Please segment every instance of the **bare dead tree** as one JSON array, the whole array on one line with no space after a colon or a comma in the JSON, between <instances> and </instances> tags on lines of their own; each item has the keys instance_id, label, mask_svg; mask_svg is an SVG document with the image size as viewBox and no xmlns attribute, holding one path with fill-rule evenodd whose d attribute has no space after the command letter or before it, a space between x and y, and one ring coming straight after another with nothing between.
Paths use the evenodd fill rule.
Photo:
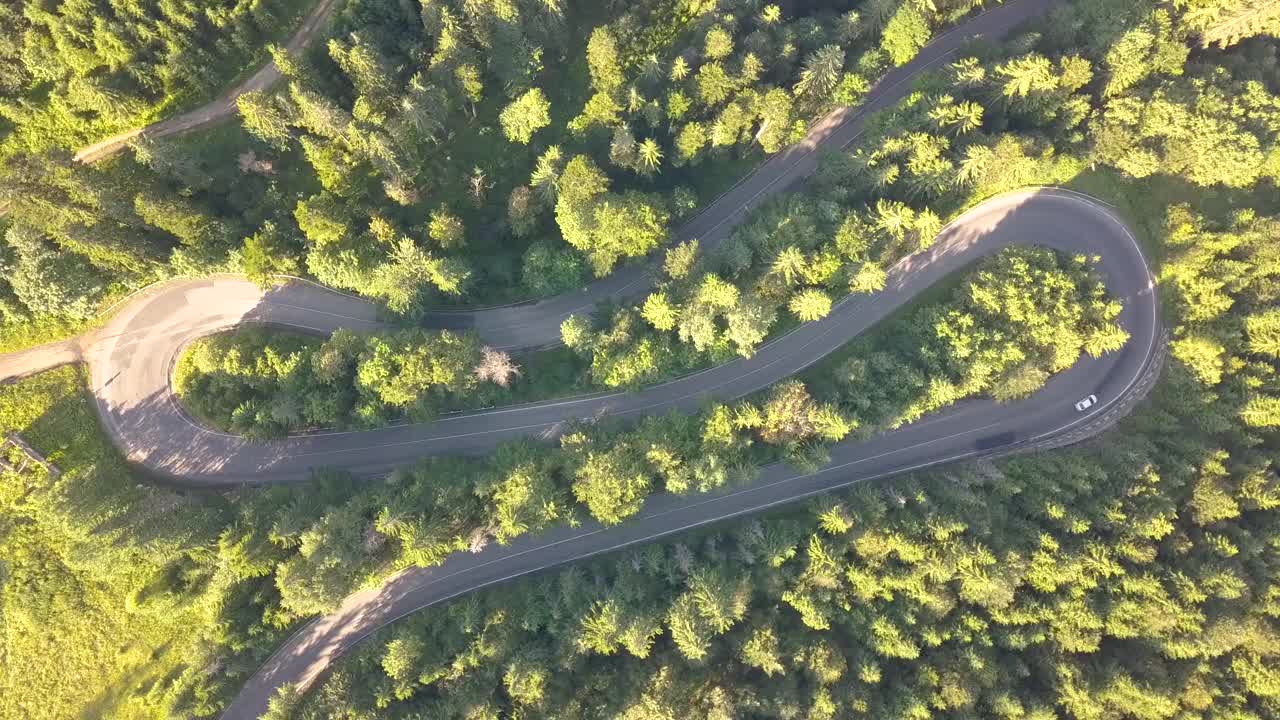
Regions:
<instances>
[{"instance_id":1,"label":"bare dead tree","mask_svg":"<svg viewBox=\"0 0 1280 720\"><path fill-rule=\"evenodd\" d=\"M508 353L485 346L481 351L480 361L474 371L477 378L483 381L490 381L502 387L508 387L512 379L521 375L520 367L513 361Z\"/></svg>"}]
</instances>

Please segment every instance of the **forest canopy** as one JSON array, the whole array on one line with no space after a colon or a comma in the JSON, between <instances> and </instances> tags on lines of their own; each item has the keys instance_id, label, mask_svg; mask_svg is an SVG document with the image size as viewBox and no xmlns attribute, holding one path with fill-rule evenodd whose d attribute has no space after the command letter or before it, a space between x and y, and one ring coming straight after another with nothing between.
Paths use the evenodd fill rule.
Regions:
<instances>
[{"instance_id":1,"label":"forest canopy","mask_svg":"<svg viewBox=\"0 0 1280 720\"><path fill-rule=\"evenodd\" d=\"M120 0L11 0L0 5L0 158L89 144L113 133L143 124L182 105L213 95L244 66L263 57L263 48L293 28L301 3L296 0L250 3L219 0L143 3Z\"/></svg>"},{"instance_id":2,"label":"forest canopy","mask_svg":"<svg viewBox=\"0 0 1280 720\"><path fill-rule=\"evenodd\" d=\"M269 283L273 274L305 274L333 287L359 292L410 318L431 306L521 299L563 292L665 246L679 223L759 160L804 135L808 123L833 107L856 103L880 75L912 56L931 35L979 6L971 0L858 10L850 3L787 6L686 0L576 5L535 1L349 0L305 50L292 53L273 43L303 8L265 1L224 7L168 2L144 9L124 2L61 2L1 6L0 58L9 87L0 88L0 199L21 239L6 242L16 270L64 285L67 303L47 303L0 283L6 324L31 328L24 336L65 332L121 292L159 277L229 270ZM125 153L89 166L71 160L73 150L163 115L229 80L219 74L270 56L286 78L281 85L239 95L228 127L184 137L135 140ZM35 261L34 248L60 261ZM810 297L810 315L822 300Z\"/></svg>"}]
</instances>

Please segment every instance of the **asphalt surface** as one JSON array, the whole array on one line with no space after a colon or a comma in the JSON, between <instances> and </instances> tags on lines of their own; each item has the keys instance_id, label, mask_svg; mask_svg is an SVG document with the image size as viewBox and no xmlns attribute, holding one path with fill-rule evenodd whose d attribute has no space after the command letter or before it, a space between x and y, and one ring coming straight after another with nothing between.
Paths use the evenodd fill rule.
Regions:
<instances>
[{"instance_id":1,"label":"asphalt surface","mask_svg":"<svg viewBox=\"0 0 1280 720\"><path fill-rule=\"evenodd\" d=\"M1131 335L1124 349L1099 359L1083 358L1027 400L1004 404L971 400L913 425L860 442L845 442L834 447L830 466L805 474L783 465L768 466L749 484L697 496L654 495L639 514L621 526L561 528L473 554L452 556L442 567L405 571L379 588L350 596L337 611L310 624L288 641L245 686L223 717L248 719L262 714L274 690L286 682L306 687L338 656L374 630L410 612L504 580L720 520L757 511L858 482L1014 447L1034 447L1060 437L1077 437L1124 408L1157 359L1161 338L1154 286L1140 247L1109 207L1075 193L1045 189L1013 192L987 201L949 224L929 249L906 258L890 270L885 291L844 300L822 321L805 324L762 347L756 355L632 394L614 393L452 416L430 423L368 431L316 434L261 445L199 427L183 414L170 392L169 377L177 355L189 340L244 322L266 322L324 332L342 328L369 330L379 327L376 309L365 301L297 280L266 292L235 276L177 281L149 289L130 300L102 329L77 340L0 357L0 378L13 377L79 358L89 363L92 388L109 434L128 458L155 473L190 485L221 486L306 479L318 467L335 467L374 476L432 453L487 452L503 441L532 436L552 439L572 420L605 415L626 418L696 408L708 401L740 398L797 372L848 342L948 274L1002 248L1029 244L1097 257L1109 292L1124 303L1119 322ZM813 172L818 148L840 149L858 137L866 112L887 107L908 93L908 80L976 36L998 37L1015 25L1052 7L1052 0L1017 0L981 15L938 39L909 64L885 77L860 110L837 110L818 123L805 141L775 156L677 232L679 238L697 237L705 250L713 249L754 206ZM555 343L562 319L604 300L639 297L653 284L650 268L637 264L579 292L537 303L431 316L432 325L472 330L496 347L527 347ZM1085 413L1074 411L1074 402L1093 393L1100 402Z\"/></svg>"}]
</instances>

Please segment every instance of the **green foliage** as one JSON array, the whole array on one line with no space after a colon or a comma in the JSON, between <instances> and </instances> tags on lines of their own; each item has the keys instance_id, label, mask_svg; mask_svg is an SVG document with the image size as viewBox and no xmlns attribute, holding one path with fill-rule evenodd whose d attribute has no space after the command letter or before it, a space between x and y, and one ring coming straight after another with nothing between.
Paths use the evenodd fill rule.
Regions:
<instances>
[{"instance_id":1,"label":"green foliage","mask_svg":"<svg viewBox=\"0 0 1280 720\"><path fill-rule=\"evenodd\" d=\"M1252 185L1263 171L1265 143L1274 143L1280 128L1263 119L1280 107L1280 98L1270 94L1260 85L1236 83L1224 69L1210 75L1179 80L1166 80L1154 88L1145 87L1108 101L1103 119L1094 133L1097 158L1139 179L1158 172L1180 175L1199 185L1223 184L1233 188Z\"/></svg>"},{"instance_id":2,"label":"green foliage","mask_svg":"<svg viewBox=\"0 0 1280 720\"><path fill-rule=\"evenodd\" d=\"M255 233L244 240L241 252L241 260L244 272L251 280L265 287L271 285L273 275L296 275L300 268L296 255L299 242L288 237L284 233L275 223L268 221Z\"/></svg>"},{"instance_id":3,"label":"green foliage","mask_svg":"<svg viewBox=\"0 0 1280 720\"><path fill-rule=\"evenodd\" d=\"M239 96L236 100L238 112L245 129L264 143L278 149L286 149L293 137L289 127L287 116L275 99L261 92L250 92Z\"/></svg>"},{"instance_id":4,"label":"green foliage","mask_svg":"<svg viewBox=\"0 0 1280 720\"><path fill-rule=\"evenodd\" d=\"M255 437L276 436L303 429L378 426L403 415L420 420L432 417L440 407L454 405L475 386L482 353L476 339L445 332L404 331L363 337L341 330L324 342L261 330L248 330L206 338L190 344L179 359L174 375L174 389L194 414L216 426Z\"/></svg>"},{"instance_id":5,"label":"green foliage","mask_svg":"<svg viewBox=\"0 0 1280 720\"><path fill-rule=\"evenodd\" d=\"M598 92L608 94L618 89L624 82L623 70L621 66L619 52L614 35L606 28L597 28L591 33L586 52L593 88Z\"/></svg>"},{"instance_id":6,"label":"green foliage","mask_svg":"<svg viewBox=\"0 0 1280 720\"><path fill-rule=\"evenodd\" d=\"M365 280L367 284L362 287L369 295L382 298L393 312L407 314L416 308L432 287L445 296L461 295L470 282L471 271L466 263L455 257L439 257L420 247L409 238L401 238L394 246L388 263L376 268L371 278L363 278L359 275L350 274L351 282ZM451 242L462 242L462 228L453 215L437 215L439 221L431 230ZM348 255L341 253L336 260L344 259ZM342 271L348 274L351 268L344 267Z\"/></svg>"},{"instance_id":7,"label":"green foliage","mask_svg":"<svg viewBox=\"0 0 1280 720\"><path fill-rule=\"evenodd\" d=\"M1119 349L1128 335L1114 323L1121 306L1109 297L1085 258L1064 258L1044 249L1009 248L978 266L951 294L947 302L915 308L894 327L854 341L846 350L825 359L806 375L862 425L897 425L911 422L965 397L988 393L1003 400L1025 397L1040 387L1050 374L1071 367L1083 353L1097 355Z\"/></svg>"},{"instance_id":8,"label":"green foliage","mask_svg":"<svg viewBox=\"0 0 1280 720\"><path fill-rule=\"evenodd\" d=\"M446 207L442 206L431 213L428 228L428 233L431 239L445 249L451 249L466 244L465 230L462 220Z\"/></svg>"},{"instance_id":9,"label":"green foliage","mask_svg":"<svg viewBox=\"0 0 1280 720\"><path fill-rule=\"evenodd\" d=\"M895 65L902 65L910 61L929 41L931 33L928 21L916 4L908 2L902 4L885 26L881 46Z\"/></svg>"},{"instance_id":10,"label":"green foliage","mask_svg":"<svg viewBox=\"0 0 1280 720\"><path fill-rule=\"evenodd\" d=\"M240 628L215 626L223 609L229 619L250 608L251 624L262 620L247 598L198 560L215 541L228 512L221 498L188 495L137 482L100 429L82 370L66 366L0 388L0 431L17 433L59 469L56 477L30 466L20 474L5 470L0 501L0 627L5 637L2 716L17 718L63 718L89 711L145 717L185 715L200 709L212 685L201 670L210 661L217 643L233 642ZM273 643L279 636L269 628L260 628L260 642Z\"/></svg>"},{"instance_id":11,"label":"green foliage","mask_svg":"<svg viewBox=\"0 0 1280 720\"><path fill-rule=\"evenodd\" d=\"M563 293L581 284L585 269L580 254L569 248L556 248L543 243L532 245L525 255L521 276L525 285L534 296L548 296Z\"/></svg>"},{"instance_id":12,"label":"green foliage","mask_svg":"<svg viewBox=\"0 0 1280 720\"><path fill-rule=\"evenodd\" d=\"M1216 44L1223 47L1236 43L1249 36L1268 33L1274 36L1280 29L1280 11L1273 3L1257 0L1192 0L1186 3L1187 11L1184 21L1190 29L1198 33L1202 45Z\"/></svg>"},{"instance_id":13,"label":"green foliage","mask_svg":"<svg viewBox=\"0 0 1280 720\"><path fill-rule=\"evenodd\" d=\"M1073 178L1125 206L1159 266L1172 357L1150 400L1116 430L1086 446L889 480L824 499L816 507L725 525L467 598L408 619L356 650L295 712L298 717L601 717L1270 717L1276 715L1276 427L1280 426L1274 248L1275 64L1265 40L1187 60L1184 39L1240 17L1246 34L1266 20L1247 2L1138 3L1089 0L1060 7L1033 32L957 60L869 129L852 156L829 159L811 187L757 211L703 268L676 250L650 306L565 321L565 343L588 359L597 384L627 387L756 348L793 296L877 291L896 260L929 244L943 222L976 198L1024 184ZM397 472L390 483L358 485L330 476L300 486L239 491L235 504L138 485L95 429L88 400L56 408L23 395L69 369L7 387L0 413L64 467L64 481L8 478L0 535L6 632L6 697L26 716L210 716L300 614L318 612L391 572L574 519L576 501L609 523L626 519L650 491L702 492L748 476L751 465L784 457L813 464L821 441L918 417L968 394L1021 398L1081 353L1113 351L1125 337L1086 259L1021 249L1004 253L806 377L731 408L570 431L561 447L510 447L485 460L439 459ZM7 269L34 257L25 294L53 306L38 279L70 271L68 303L121 273L138 274L189 238L238 238L277 227L241 252L264 275L270 246L296 258L295 217L312 273L408 308L466 274L404 238L427 238L431 209L447 206L473 230L502 213L525 229L523 286L582 272L577 252L536 234L538 215L509 207L541 147L507 166L481 150L496 143L501 109L533 87L560 88L543 70L586 58L595 98L551 96L553 121L538 139L565 144L536 167L524 208L558 206L597 267L626 255L599 233L598 209L640 194L650 212L667 206L652 183L696 162L711 170L756 141L775 148L815 106L858 97L885 62L907 56L926 34L973 9L971 2L870 2L856 14L783 20L780 8L748 4L728 18L705 3L638 3L587 48L567 42L565 15L545 3L426 3L419 26L365 4L348 16L328 57L302 58L287 74L303 86L278 105L323 188L291 192L223 214L202 166L143 151L159 185L95 182L143 175L91 173L54 156L16 158L6 170L4 197L33 232L4 257ZM349 384L356 419L482 387L461 358L466 341L403 343L381 338L363 385ZM269 375L356 378L363 339L324 354L284 344L235 361ZM800 74L830 46L846 51L834 87L793 96ZM599 169L612 136L635 140L613 179ZM672 167L646 173L638 138L653 139ZM240 411L273 422L295 411L282 401ZM587 103L581 136L560 134L561 121ZM609 207L602 223L612 233L637 216ZM225 386L238 392L256 378L236 375ZM74 258L56 266L42 252Z\"/></svg>"},{"instance_id":14,"label":"green foliage","mask_svg":"<svg viewBox=\"0 0 1280 720\"><path fill-rule=\"evenodd\" d=\"M500 115L500 121L507 139L515 143L528 144L536 131L550 124L550 104L541 89L533 88L507 106Z\"/></svg>"},{"instance_id":15,"label":"green foliage","mask_svg":"<svg viewBox=\"0 0 1280 720\"><path fill-rule=\"evenodd\" d=\"M772 390L763 408L763 418L761 424L761 433L764 441L775 444L793 443L809 439L815 434L816 417L820 410L803 384L795 380L783 382Z\"/></svg>"},{"instance_id":16,"label":"green foliage","mask_svg":"<svg viewBox=\"0 0 1280 720\"><path fill-rule=\"evenodd\" d=\"M303 695L292 685L283 685L269 701L267 712L262 716L261 720L289 720L300 705Z\"/></svg>"},{"instance_id":17,"label":"green foliage","mask_svg":"<svg viewBox=\"0 0 1280 720\"><path fill-rule=\"evenodd\" d=\"M18 0L0 9L0 100L1 114L12 128L0 133L0 156L88 144L147 121L176 107L213 94L245 68L265 57L264 47L291 30L304 3L286 2L251 6L227 0L215 0L194 7L175 3L146 7L107 3L60 2L51 4Z\"/></svg>"},{"instance_id":18,"label":"green foliage","mask_svg":"<svg viewBox=\"0 0 1280 720\"><path fill-rule=\"evenodd\" d=\"M626 517L638 511L643 500L650 490L649 479L638 459L626 445L603 452L587 452L576 474L573 490L575 498L587 507L591 514L605 524L616 524Z\"/></svg>"},{"instance_id":19,"label":"green foliage","mask_svg":"<svg viewBox=\"0 0 1280 720\"><path fill-rule=\"evenodd\" d=\"M610 193L608 179L588 156L580 155L569 160L560 176L556 216L565 240L587 256L597 276L607 275L620 258L642 256L658 247L665 240L670 214L657 197L635 192Z\"/></svg>"},{"instance_id":20,"label":"green foliage","mask_svg":"<svg viewBox=\"0 0 1280 720\"><path fill-rule=\"evenodd\" d=\"M74 320L88 320L96 311L98 302L103 296L105 288L85 257L72 253L60 253L52 249L37 229L16 223L5 232L4 238L12 254L12 261L3 265L5 280L23 309L10 312Z\"/></svg>"},{"instance_id":21,"label":"green foliage","mask_svg":"<svg viewBox=\"0 0 1280 720\"><path fill-rule=\"evenodd\" d=\"M820 290L810 288L797 293L788 304L789 310L802 322L809 322L819 320L825 317L830 313L832 302L829 296Z\"/></svg>"}]
</instances>

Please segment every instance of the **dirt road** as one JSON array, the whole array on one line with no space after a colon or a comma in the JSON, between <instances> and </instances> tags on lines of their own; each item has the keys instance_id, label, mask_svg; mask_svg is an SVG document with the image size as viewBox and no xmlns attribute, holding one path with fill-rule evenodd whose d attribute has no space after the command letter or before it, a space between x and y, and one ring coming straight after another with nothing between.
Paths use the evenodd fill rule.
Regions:
<instances>
[{"instance_id":1,"label":"dirt road","mask_svg":"<svg viewBox=\"0 0 1280 720\"><path fill-rule=\"evenodd\" d=\"M128 130L81 149L75 155L76 160L85 163L93 163L112 156L126 147L137 137L162 138L217 124L236 115L236 99L246 93L267 90L282 78L281 72L273 61L269 61L250 76L213 101L191 111L166 119L145 127ZM343 0L319 0L303 21L285 47L292 55L306 48L327 26L332 16Z\"/></svg>"}]
</instances>

